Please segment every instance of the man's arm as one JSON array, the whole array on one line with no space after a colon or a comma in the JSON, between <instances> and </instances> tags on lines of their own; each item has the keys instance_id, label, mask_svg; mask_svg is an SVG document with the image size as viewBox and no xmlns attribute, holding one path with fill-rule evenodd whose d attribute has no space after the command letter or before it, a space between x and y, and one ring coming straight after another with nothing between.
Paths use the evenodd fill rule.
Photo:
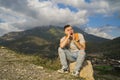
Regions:
<instances>
[{"instance_id":1,"label":"man's arm","mask_svg":"<svg viewBox=\"0 0 120 80\"><path fill-rule=\"evenodd\" d=\"M67 38L66 36L64 40L60 40L60 48L64 48L68 43L69 36L67 36Z\"/></svg>"},{"instance_id":2,"label":"man's arm","mask_svg":"<svg viewBox=\"0 0 120 80\"><path fill-rule=\"evenodd\" d=\"M73 40L75 44L78 48L78 49L83 50L85 50L86 45L84 37L82 34L78 34L79 39L77 41L74 39L75 37L74 35L73 38L74 36Z\"/></svg>"},{"instance_id":3,"label":"man's arm","mask_svg":"<svg viewBox=\"0 0 120 80\"><path fill-rule=\"evenodd\" d=\"M77 49L84 50L85 50L86 44L85 46L85 42L80 43L80 42L74 40L75 45L79 48Z\"/></svg>"}]
</instances>

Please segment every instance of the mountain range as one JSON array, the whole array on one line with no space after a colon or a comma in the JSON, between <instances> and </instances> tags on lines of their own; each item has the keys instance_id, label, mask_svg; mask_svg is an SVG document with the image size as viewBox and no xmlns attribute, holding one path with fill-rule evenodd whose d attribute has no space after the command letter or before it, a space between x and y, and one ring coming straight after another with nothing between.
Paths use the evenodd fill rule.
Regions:
<instances>
[{"instance_id":1,"label":"mountain range","mask_svg":"<svg viewBox=\"0 0 120 80\"><path fill-rule=\"evenodd\" d=\"M24 37L33 36L41 38L45 40L52 41L50 40L56 39L60 39L64 34L63 28L62 27L52 26L43 26L41 27L37 27L27 30L19 32L11 32L2 36L1 39L5 40L6 41L10 41L19 39ZM110 39L107 39L99 37L89 34L85 32L79 28L77 27L73 27L75 32L77 32L82 33L85 37L86 41L93 42L101 42L109 40Z\"/></svg>"},{"instance_id":2,"label":"mountain range","mask_svg":"<svg viewBox=\"0 0 120 80\"><path fill-rule=\"evenodd\" d=\"M54 26L40 26L27 30L19 32L11 32L6 34L1 37L0 38L0 45L6 46L7 47L13 50L21 53L32 54L38 54L45 57L49 57L51 58L56 56L58 45L59 47L59 41L62 36L64 36L64 31L62 27ZM75 32L78 32L83 34L87 43L89 49L87 49L88 53L90 51L91 53L92 48L95 48L95 50L101 51L98 49L101 48L102 44L100 43L108 44L108 45L115 41L116 39L112 41L112 40L107 39L99 37L89 34L85 32L79 28L77 27L73 27ZM117 39L119 43L120 40L118 39ZM98 48L96 48L97 46ZM99 45L101 46L98 46Z\"/></svg>"}]
</instances>

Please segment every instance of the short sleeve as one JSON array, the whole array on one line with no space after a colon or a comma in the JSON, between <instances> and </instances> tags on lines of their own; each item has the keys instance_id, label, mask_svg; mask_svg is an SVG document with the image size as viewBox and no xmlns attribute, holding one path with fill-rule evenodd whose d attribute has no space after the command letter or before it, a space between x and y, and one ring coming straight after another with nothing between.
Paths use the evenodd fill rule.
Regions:
<instances>
[{"instance_id":1,"label":"short sleeve","mask_svg":"<svg viewBox=\"0 0 120 80\"><path fill-rule=\"evenodd\" d=\"M65 38L66 37L62 37L60 40L61 43Z\"/></svg>"},{"instance_id":2,"label":"short sleeve","mask_svg":"<svg viewBox=\"0 0 120 80\"><path fill-rule=\"evenodd\" d=\"M78 35L79 37L80 43L85 42L85 40L83 35L79 33Z\"/></svg>"}]
</instances>

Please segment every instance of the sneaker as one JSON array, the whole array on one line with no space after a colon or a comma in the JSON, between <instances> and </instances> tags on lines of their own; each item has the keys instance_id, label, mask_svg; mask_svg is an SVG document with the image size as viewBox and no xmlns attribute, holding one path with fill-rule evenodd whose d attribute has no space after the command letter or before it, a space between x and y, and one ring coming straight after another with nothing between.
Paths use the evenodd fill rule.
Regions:
<instances>
[{"instance_id":1,"label":"sneaker","mask_svg":"<svg viewBox=\"0 0 120 80\"><path fill-rule=\"evenodd\" d=\"M76 77L80 76L79 75L79 72L78 71L74 71L73 73L72 71L72 75Z\"/></svg>"},{"instance_id":2,"label":"sneaker","mask_svg":"<svg viewBox=\"0 0 120 80\"><path fill-rule=\"evenodd\" d=\"M58 72L61 73L68 73L68 69L59 69Z\"/></svg>"}]
</instances>

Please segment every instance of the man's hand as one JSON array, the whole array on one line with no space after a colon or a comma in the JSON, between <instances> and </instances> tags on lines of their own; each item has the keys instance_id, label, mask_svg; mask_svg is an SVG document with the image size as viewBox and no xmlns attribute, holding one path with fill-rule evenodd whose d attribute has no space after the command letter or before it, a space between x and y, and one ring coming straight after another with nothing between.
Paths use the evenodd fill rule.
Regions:
<instances>
[{"instance_id":1,"label":"man's hand","mask_svg":"<svg viewBox=\"0 0 120 80\"><path fill-rule=\"evenodd\" d=\"M71 37L71 34L69 33L68 32L66 38L62 41L60 41L60 47L63 48L70 43L68 42Z\"/></svg>"},{"instance_id":2,"label":"man's hand","mask_svg":"<svg viewBox=\"0 0 120 80\"><path fill-rule=\"evenodd\" d=\"M69 39L71 35L70 33L67 33L67 37L65 38Z\"/></svg>"},{"instance_id":3,"label":"man's hand","mask_svg":"<svg viewBox=\"0 0 120 80\"><path fill-rule=\"evenodd\" d=\"M78 48L78 49L83 50L85 49L85 43L80 43L80 41L75 38L75 35L73 35L73 41Z\"/></svg>"}]
</instances>

